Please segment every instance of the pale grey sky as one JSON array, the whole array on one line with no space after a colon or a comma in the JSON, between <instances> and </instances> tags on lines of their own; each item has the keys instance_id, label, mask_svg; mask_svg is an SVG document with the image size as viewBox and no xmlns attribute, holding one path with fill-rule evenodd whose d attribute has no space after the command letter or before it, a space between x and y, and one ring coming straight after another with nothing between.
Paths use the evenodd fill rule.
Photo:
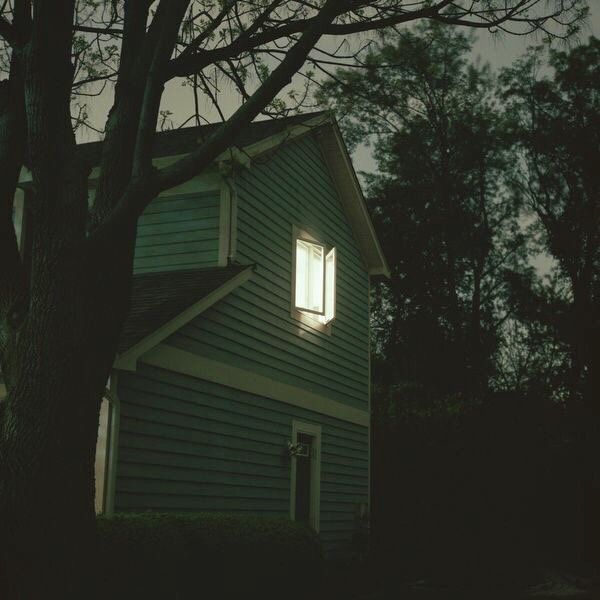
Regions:
<instances>
[{"instance_id":1,"label":"pale grey sky","mask_svg":"<svg viewBox=\"0 0 600 600\"><path fill-rule=\"evenodd\" d=\"M508 66L518 58L524 54L529 46L541 43L541 38L534 36L519 36L504 34L500 36L495 36L485 31L479 31L473 53L475 57L479 57L482 63L489 63L494 70ZM589 0L590 14L588 21L583 27L577 39L572 39L567 43L574 45L586 42L591 35L600 37L600 0ZM362 146L355 151L352 158L356 171L374 172L376 167L369 148Z\"/></svg>"},{"instance_id":2,"label":"pale grey sky","mask_svg":"<svg viewBox=\"0 0 600 600\"><path fill-rule=\"evenodd\" d=\"M525 52L528 46L539 42L541 40L532 36L523 37L505 34L501 36L494 36L485 31L480 31L473 55L481 57L482 62L489 62L493 68L497 69L508 65ZM167 84L161 107L172 111L174 124L178 126L193 113L193 104L191 88L181 86L181 82L176 80ZM89 98L88 110L93 125L101 129L104 125L112 100L112 89L108 89L101 96ZM578 39L585 42L590 35L600 36L600 0L589 0L590 10L590 17ZM375 165L369 148L359 147L353 155L353 160L356 170L370 172L375 171ZM226 115L231 114L241 101L239 94L230 87L222 87L221 105ZM100 137L97 133L88 130L79 132L78 142L95 141ZM200 109L205 109L207 118L218 122L218 114L207 104ZM297 75L291 83L299 85L301 80ZM339 37L331 42L332 48L339 43ZM571 40L570 44L576 44L578 40Z\"/></svg>"}]
</instances>

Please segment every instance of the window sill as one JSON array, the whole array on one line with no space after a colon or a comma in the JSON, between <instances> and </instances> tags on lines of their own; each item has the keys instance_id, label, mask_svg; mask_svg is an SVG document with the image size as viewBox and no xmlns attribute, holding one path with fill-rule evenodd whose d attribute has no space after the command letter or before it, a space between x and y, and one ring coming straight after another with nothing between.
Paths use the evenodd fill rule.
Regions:
<instances>
[{"instance_id":1,"label":"window sill","mask_svg":"<svg viewBox=\"0 0 600 600\"><path fill-rule=\"evenodd\" d=\"M317 319L309 314L293 307L292 306L291 313L291 317L296 320L318 331L327 335L331 335L332 331L332 325L335 319L325 324L321 322Z\"/></svg>"}]
</instances>

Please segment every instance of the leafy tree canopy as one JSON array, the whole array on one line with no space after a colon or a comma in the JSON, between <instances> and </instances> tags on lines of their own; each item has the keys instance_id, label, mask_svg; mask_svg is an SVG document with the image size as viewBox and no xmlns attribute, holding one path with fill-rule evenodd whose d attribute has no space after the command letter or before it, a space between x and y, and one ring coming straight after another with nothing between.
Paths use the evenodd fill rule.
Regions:
<instances>
[{"instance_id":1,"label":"leafy tree canopy","mask_svg":"<svg viewBox=\"0 0 600 600\"><path fill-rule=\"evenodd\" d=\"M320 99L332 102L342 117L342 124L353 144L371 137L380 173L367 178L371 208L393 270L392 282L376 287L376 346L396 379L420 382L436 395L483 392L492 373L499 328L507 316L504 300L507 289L501 275L508 266L521 271L525 268L524 240L518 223L519 205L505 187L505 177L512 167L509 141L496 93L496 83L489 67L471 61L469 55L474 40L466 34L436 23L420 25L394 39L382 43L366 56L361 71L338 71L334 79L324 85Z\"/></svg>"}]
</instances>

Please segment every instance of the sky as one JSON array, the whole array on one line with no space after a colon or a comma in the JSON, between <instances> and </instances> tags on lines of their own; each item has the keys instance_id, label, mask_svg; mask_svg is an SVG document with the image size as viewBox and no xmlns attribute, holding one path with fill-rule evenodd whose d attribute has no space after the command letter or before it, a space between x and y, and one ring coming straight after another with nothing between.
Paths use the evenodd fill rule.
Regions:
<instances>
[{"instance_id":1,"label":"sky","mask_svg":"<svg viewBox=\"0 0 600 600\"><path fill-rule=\"evenodd\" d=\"M509 65L526 51L528 46L539 43L540 39L533 36L519 36L504 34L496 37L485 31L478 31L477 40L473 50L474 58L479 57L482 62L488 62L495 70ZM173 126L180 126L193 112L192 94L190 88L183 88L180 81L172 81L166 87L163 99L162 107L173 112ZM108 90L103 95L90 99L89 110L91 121L95 127L102 129L112 101L112 91ZM570 41L571 45L586 41L590 35L600 36L600 0L589 0L590 16L588 22L583 27L578 39ZM377 169L369 147L359 146L353 154L353 163L357 171L372 172ZM240 103L239 94L230 88L224 88L220 100L226 114L231 114ZM78 132L78 142L95 141L99 139L99 135L95 132L89 130ZM201 107L201 111L205 110L210 120L219 120L216 113L208 104ZM339 43L339 38L334 38L333 47ZM295 77L292 83L299 83L299 78Z\"/></svg>"},{"instance_id":2,"label":"sky","mask_svg":"<svg viewBox=\"0 0 600 600\"><path fill-rule=\"evenodd\" d=\"M513 35L494 36L486 31L479 31L473 50L474 58L479 57L482 63L489 63L494 70L508 66L527 51L528 46L535 45L542 41L536 36L526 36L522 37ZM591 35L600 38L600 0L589 0L590 16L587 23L583 27L578 39L570 40L570 44L585 43ZM369 147L362 146L357 148L352 157L356 171L373 172L377 169L371 154Z\"/></svg>"},{"instance_id":3,"label":"sky","mask_svg":"<svg viewBox=\"0 0 600 600\"><path fill-rule=\"evenodd\" d=\"M516 59L527 51L528 46L537 44L542 40L533 36L518 36L506 34L495 36L485 31L477 31L477 39L473 51L473 58L479 57L482 63L489 63L494 70L510 65ZM178 80L167 84L163 98L162 107L173 112L173 123L175 127L179 126L193 113L193 102L190 88L183 88ZM589 0L590 14L588 21L583 27L577 39L570 40L568 44L575 45L586 42L591 34L600 37L600 0ZM112 90L108 90L100 96L90 99L89 112L92 123L99 129L103 127L112 99ZM356 171L369 173L377 170L369 147L359 146L353 154L352 158ZM241 100L238 93L224 87L219 101L227 116L239 106ZM550 257L540 254L532 260L540 274L547 273L551 265ZM89 130L78 133L78 142L95 141L100 137L98 133ZM218 121L218 114L207 105L201 107L210 120ZM299 77L295 77L291 84L299 83ZM331 40L332 48L340 42Z\"/></svg>"}]
</instances>

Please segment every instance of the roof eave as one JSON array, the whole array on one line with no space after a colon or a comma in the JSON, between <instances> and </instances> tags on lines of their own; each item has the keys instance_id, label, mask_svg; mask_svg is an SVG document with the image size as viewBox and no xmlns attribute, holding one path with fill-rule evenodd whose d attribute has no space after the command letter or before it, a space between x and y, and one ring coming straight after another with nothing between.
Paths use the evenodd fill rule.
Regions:
<instances>
[{"instance_id":1,"label":"roof eave","mask_svg":"<svg viewBox=\"0 0 600 600\"><path fill-rule=\"evenodd\" d=\"M329 126L321 129L319 137L321 148L337 188L340 199L344 205L367 269L369 275L381 275L390 278L390 269L380 244L371 219L361 187L335 117L331 115L329 119Z\"/></svg>"}]
</instances>

